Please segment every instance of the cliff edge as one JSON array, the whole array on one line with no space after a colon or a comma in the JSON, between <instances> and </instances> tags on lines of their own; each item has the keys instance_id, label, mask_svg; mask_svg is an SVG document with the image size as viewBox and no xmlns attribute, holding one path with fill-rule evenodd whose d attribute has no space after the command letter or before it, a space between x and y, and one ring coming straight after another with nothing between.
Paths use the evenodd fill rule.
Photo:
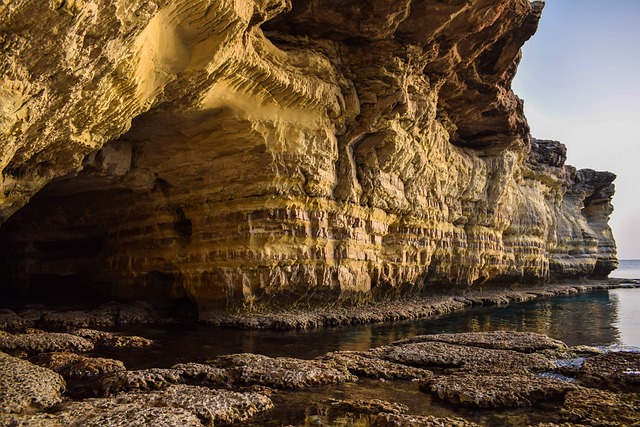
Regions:
<instances>
[{"instance_id":1,"label":"cliff edge","mask_svg":"<svg viewBox=\"0 0 640 427\"><path fill-rule=\"evenodd\" d=\"M540 283L552 279L608 275L617 265L615 243L607 222L612 210L614 174L566 167L566 149L561 143L531 139L521 103L510 88L525 41L535 33L544 3L525 0L422 1L402 0L156 0L68 1L7 0L0 5L0 132L3 141L0 150L0 236L2 291L19 294L56 293L71 289L121 298L188 298L203 309L339 302L350 303L445 286L477 286L487 283Z\"/></svg>"}]
</instances>

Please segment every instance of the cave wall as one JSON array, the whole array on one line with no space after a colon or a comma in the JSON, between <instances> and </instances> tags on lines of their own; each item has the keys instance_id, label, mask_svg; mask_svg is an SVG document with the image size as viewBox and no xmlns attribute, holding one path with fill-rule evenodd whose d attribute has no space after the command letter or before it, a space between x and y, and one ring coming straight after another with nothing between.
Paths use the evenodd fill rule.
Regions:
<instances>
[{"instance_id":1,"label":"cave wall","mask_svg":"<svg viewBox=\"0 0 640 427\"><path fill-rule=\"evenodd\" d=\"M604 275L616 267L615 246L607 220L612 211L613 174L565 167L566 151L560 143L530 139L521 101L510 90L523 43L535 32L543 3L524 0L428 1L259 0L58 2L12 1L1 5L2 79L0 128L4 136L1 158L0 240L2 288L17 294L69 286L121 298L190 298L203 313L221 308L360 301L447 286L466 286Z\"/></svg>"}]
</instances>

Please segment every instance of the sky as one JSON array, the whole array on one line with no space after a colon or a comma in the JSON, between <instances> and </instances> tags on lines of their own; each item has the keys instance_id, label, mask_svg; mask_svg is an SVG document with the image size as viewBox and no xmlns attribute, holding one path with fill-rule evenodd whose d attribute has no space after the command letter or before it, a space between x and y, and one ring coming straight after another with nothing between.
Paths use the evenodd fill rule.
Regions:
<instances>
[{"instance_id":1,"label":"sky","mask_svg":"<svg viewBox=\"0 0 640 427\"><path fill-rule=\"evenodd\" d=\"M525 112L533 137L562 141L568 148L568 163L577 167L611 171L616 174L616 193L613 200L615 210L610 221L617 244L619 259L640 259L640 0L547 0L538 31L524 46L522 59L513 86L514 92L525 101Z\"/></svg>"}]
</instances>

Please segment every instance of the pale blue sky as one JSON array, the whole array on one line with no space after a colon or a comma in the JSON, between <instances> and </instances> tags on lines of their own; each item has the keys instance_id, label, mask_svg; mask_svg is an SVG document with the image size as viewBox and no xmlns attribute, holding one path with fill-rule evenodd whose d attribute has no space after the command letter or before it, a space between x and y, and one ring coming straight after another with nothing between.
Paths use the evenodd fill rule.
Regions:
<instances>
[{"instance_id":1,"label":"pale blue sky","mask_svg":"<svg viewBox=\"0 0 640 427\"><path fill-rule=\"evenodd\" d=\"M640 128L640 11L640 0L547 0L538 32L524 47L524 56L513 86L515 91L525 102L525 110L533 137L558 140L566 144L568 149L568 163L577 167L611 171L617 174L614 202L615 211L610 222L618 245L619 259L640 259Z\"/></svg>"}]
</instances>

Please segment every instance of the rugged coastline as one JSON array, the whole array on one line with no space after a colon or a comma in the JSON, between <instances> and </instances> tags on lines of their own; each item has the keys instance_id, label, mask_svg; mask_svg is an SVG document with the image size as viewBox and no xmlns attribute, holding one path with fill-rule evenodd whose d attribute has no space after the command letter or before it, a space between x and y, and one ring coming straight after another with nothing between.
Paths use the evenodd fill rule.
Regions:
<instances>
[{"instance_id":1,"label":"rugged coastline","mask_svg":"<svg viewBox=\"0 0 640 427\"><path fill-rule=\"evenodd\" d=\"M566 149L560 142L532 139L523 112L523 102L510 90L524 44L535 32L545 4L526 0L458 2L377 0L369 7L339 0L261 0L207 1L193 0L40 2L11 0L0 5L0 30L2 78L0 129L2 135L0 198L0 293L30 297L85 293L118 300L155 299L160 302L188 298L202 314L230 309L290 305L355 304L397 296L405 290L506 286L518 283L539 284L555 280L604 277L617 266L615 243L609 226L615 174L566 166Z\"/></svg>"},{"instance_id":2,"label":"rugged coastline","mask_svg":"<svg viewBox=\"0 0 640 427\"><path fill-rule=\"evenodd\" d=\"M633 425L640 421L637 403L640 391L640 353L620 352L608 353L594 347L569 347L563 343L535 333L505 331L414 336L365 351L337 351L309 360L246 353L223 355L203 363L180 363L169 367L129 370L117 360L100 357L100 348L146 348L155 344L145 338L82 328L55 333L29 328L20 333L0 332L0 353L2 374L0 378L0 424L8 426L121 426L163 425L167 426L252 425L442 426L508 425L513 426L578 426Z\"/></svg>"}]
</instances>

